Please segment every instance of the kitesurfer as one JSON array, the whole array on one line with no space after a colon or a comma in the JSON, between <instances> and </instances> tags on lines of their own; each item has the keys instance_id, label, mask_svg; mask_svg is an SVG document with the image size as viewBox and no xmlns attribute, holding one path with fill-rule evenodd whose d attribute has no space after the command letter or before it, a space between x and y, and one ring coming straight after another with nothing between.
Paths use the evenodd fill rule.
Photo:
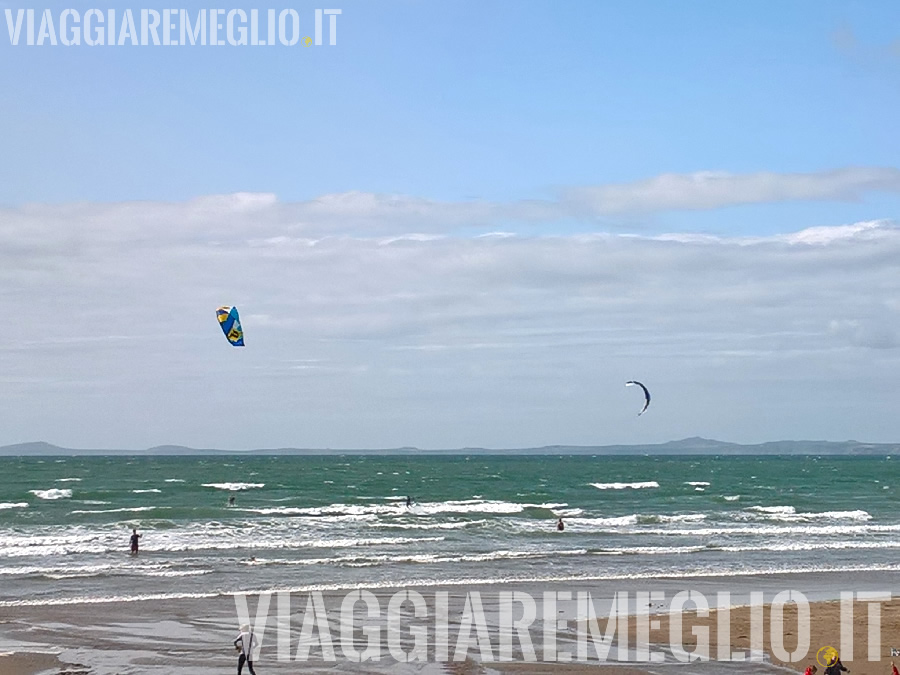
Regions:
<instances>
[{"instance_id":1,"label":"kitesurfer","mask_svg":"<svg viewBox=\"0 0 900 675\"><path fill-rule=\"evenodd\" d=\"M131 555L137 555L139 548L139 540L142 535L137 533L134 527L130 539L130 543Z\"/></svg>"}]
</instances>

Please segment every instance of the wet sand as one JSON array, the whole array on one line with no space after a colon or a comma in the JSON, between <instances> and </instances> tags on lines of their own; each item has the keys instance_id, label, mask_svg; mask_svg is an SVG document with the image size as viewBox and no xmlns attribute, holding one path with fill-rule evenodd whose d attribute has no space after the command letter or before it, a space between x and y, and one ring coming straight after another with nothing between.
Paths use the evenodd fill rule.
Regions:
<instances>
[{"instance_id":1,"label":"wet sand","mask_svg":"<svg viewBox=\"0 0 900 675\"><path fill-rule=\"evenodd\" d=\"M276 619L278 602L274 595L261 627L256 620L260 597L246 596L250 619L264 642L257 669L261 673L388 673L395 675L463 675L515 673L525 674L602 672L606 675L634 675L666 673L711 675L801 672L815 660L817 650L830 645L842 651L843 662L856 675L890 675L891 647L900 648L900 598L881 604L881 644L877 646L876 662L867 661L869 646L868 606L857 602L854 607L852 659L842 645L840 603L819 598L837 598L841 589L865 590L897 588L897 573L876 577L828 576L691 579L597 583L505 584L417 588L425 600L425 618L417 618L407 603L402 611L400 649L409 654L415 645L410 629L417 626L427 631L427 662L397 663L387 647L387 606L397 589L374 589L372 594L381 609L376 619L366 617L364 603L357 603L349 649L341 634L341 608L348 591L326 591L321 596L325 613L320 624L312 623L305 645L313 644L307 659L297 655L304 650L304 620L313 614L308 593L291 594L287 648L279 653ZM160 675L167 673L210 675L234 671L237 659L232 645L239 624L234 597L230 596L35 606L0 607L0 652L18 652L15 656L0 657L0 675L84 675ZM555 633L556 649L577 659L579 635L585 637L586 622L578 620L576 596L581 592L590 592L603 631L613 593L625 591L634 603L637 591L651 587L665 592L666 604L683 589L700 590L712 601L721 588L735 589L731 605L742 605L750 591L765 590L765 603L784 588L801 588L811 601L808 649L791 662L776 647L791 652L797 648L798 626L794 604L785 605L781 632L772 633L770 608L762 611L762 630L754 645L750 607L732 606L729 613L730 634L722 651L748 653L753 646L765 652L764 661L719 661L717 612L704 619L691 611L682 612L681 644L688 653L696 649L695 627L708 627L712 660L681 663L670 642L670 617L659 607L641 608L648 627L643 636L664 662L649 662L634 651L639 633L637 616L625 620L630 649L621 663L615 646L598 660L594 643L587 638L588 662L548 663L543 617L555 617L558 622ZM527 662L521 633L511 635L513 662L500 662L499 597L512 590L535 599L535 619L527 629L537 662ZM449 641L443 659L436 658L436 596L446 592ZM363 626L378 626L381 661L353 663L352 651L362 652L369 643ZM483 608L487 651L481 651L477 622L467 621L464 609L477 590ZM323 653L320 629L329 632L334 654L333 660ZM564 593L555 605L544 605L544 592ZM514 621L523 618L521 605L514 612ZM469 640L458 652L460 634ZM60 662L45 654L57 651Z\"/></svg>"},{"instance_id":2,"label":"wet sand","mask_svg":"<svg viewBox=\"0 0 900 675\"><path fill-rule=\"evenodd\" d=\"M54 654L21 652L23 653L0 654L0 675L38 675L44 673L52 673L60 675L88 675L89 671L76 665L61 663L60 659Z\"/></svg>"}]
</instances>

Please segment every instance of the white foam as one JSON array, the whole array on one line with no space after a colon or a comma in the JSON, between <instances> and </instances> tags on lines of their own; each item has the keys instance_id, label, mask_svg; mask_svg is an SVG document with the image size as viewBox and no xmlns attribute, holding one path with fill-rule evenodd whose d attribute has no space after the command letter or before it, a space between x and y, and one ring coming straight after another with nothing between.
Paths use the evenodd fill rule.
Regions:
<instances>
[{"instance_id":1,"label":"white foam","mask_svg":"<svg viewBox=\"0 0 900 675\"><path fill-rule=\"evenodd\" d=\"M48 490L31 490L30 492L40 499L49 500L54 500L67 498L71 498L72 494L72 489L65 489L53 488Z\"/></svg>"},{"instance_id":2,"label":"white foam","mask_svg":"<svg viewBox=\"0 0 900 675\"><path fill-rule=\"evenodd\" d=\"M19 502L17 503L0 503L0 510L12 509L17 508L27 508L29 503L23 502Z\"/></svg>"},{"instance_id":3,"label":"white foam","mask_svg":"<svg viewBox=\"0 0 900 675\"><path fill-rule=\"evenodd\" d=\"M70 512L73 514L88 514L111 513L138 512L142 512L160 509L169 509L172 507L161 506L163 507L149 506L145 506L143 507L135 507L111 509L85 510L74 510Z\"/></svg>"},{"instance_id":4,"label":"white foam","mask_svg":"<svg viewBox=\"0 0 900 675\"><path fill-rule=\"evenodd\" d=\"M227 483L219 483L203 484L203 487L208 487L222 490L237 491L259 488L263 488L266 484L262 483L252 483L231 482Z\"/></svg>"},{"instance_id":5,"label":"white foam","mask_svg":"<svg viewBox=\"0 0 900 675\"><path fill-rule=\"evenodd\" d=\"M612 490L636 489L659 488L658 482L654 481L645 481L643 482L639 482L625 483L621 482L607 483L590 483L590 485L598 489L603 490L614 489Z\"/></svg>"},{"instance_id":6,"label":"white foam","mask_svg":"<svg viewBox=\"0 0 900 675\"><path fill-rule=\"evenodd\" d=\"M798 522L820 520L850 520L867 521L873 517L867 512L863 510L839 511L813 512L804 512L798 513L793 506L784 506L768 507L756 506L746 509L761 515L764 519L791 522Z\"/></svg>"},{"instance_id":7,"label":"white foam","mask_svg":"<svg viewBox=\"0 0 900 675\"><path fill-rule=\"evenodd\" d=\"M710 486L710 482L698 481L690 481L685 483L686 485L693 486L706 487Z\"/></svg>"},{"instance_id":8,"label":"white foam","mask_svg":"<svg viewBox=\"0 0 900 675\"><path fill-rule=\"evenodd\" d=\"M132 490L132 493L138 494L147 493L161 493L161 490L157 489L134 489L136 490Z\"/></svg>"}]
</instances>

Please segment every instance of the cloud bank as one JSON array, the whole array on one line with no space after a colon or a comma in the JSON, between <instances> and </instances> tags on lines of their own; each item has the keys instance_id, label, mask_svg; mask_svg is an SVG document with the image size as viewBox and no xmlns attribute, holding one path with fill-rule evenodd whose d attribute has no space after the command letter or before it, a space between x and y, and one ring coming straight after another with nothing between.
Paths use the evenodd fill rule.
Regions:
<instances>
[{"instance_id":1,"label":"cloud bank","mask_svg":"<svg viewBox=\"0 0 900 675\"><path fill-rule=\"evenodd\" d=\"M164 443L244 448L288 445L314 447L396 447L532 446L553 443L655 442L694 434L746 441L807 437L897 440L895 379L900 373L900 227L893 221L862 222L766 237L721 237L680 233L651 236L605 233L564 236L528 236L495 232L498 205L457 205L353 193L284 205L270 195L244 194L205 197L184 203L33 205L0 211L0 301L7 326L0 341L0 392L6 443L39 438L69 446L142 447ZM808 177L773 188L765 178L715 179L678 203L721 205L727 192L734 199L845 196L892 185L892 174L875 172ZM677 202L665 178L602 197L603 208L627 208L641 188L659 204ZM241 308L248 347L230 348L215 322L215 308L225 303ZM654 390L654 405L639 421L625 380L640 379ZM464 236L447 233L461 223L483 233Z\"/></svg>"}]
</instances>

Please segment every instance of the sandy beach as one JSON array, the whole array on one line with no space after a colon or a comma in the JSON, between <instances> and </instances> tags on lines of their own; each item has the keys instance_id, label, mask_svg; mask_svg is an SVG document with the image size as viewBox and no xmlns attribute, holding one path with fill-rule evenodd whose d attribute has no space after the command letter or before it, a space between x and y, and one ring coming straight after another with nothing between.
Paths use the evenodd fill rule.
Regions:
<instances>
[{"instance_id":1,"label":"sandy beach","mask_svg":"<svg viewBox=\"0 0 900 675\"><path fill-rule=\"evenodd\" d=\"M783 609L783 627L780 632L772 630L772 605L764 605L761 609L761 631L757 642L771 662L801 672L818 661L820 673L831 649L837 650L843 664L857 675L890 675L891 648L900 648L900 600L894 599L887 602L873 603L880 613L880 631L874 631L870 642L869 604L860 602L853 602L853 620L847 625L852 626L852 647L841 630L841 605L839 601L811 603L808 622L799 623L796 603L786 604ZM748 656L754 647L750 607L742 606L729 609L726 623L730 626L730 634L723 643L729 645L729 650L720 650L718 624L720 611L712 610L705 619L694 612L685 612L682 616L682 643L686 652L694 652L700 643L700 653L708 654L713 658L728 658L727 651ZM658 628L651 627L649 634L651 644L669 644L672 622L668 616L660 615ZM634 620L631 624L631 638L638 634ZM841 647L848 644L849 651ZM899 664L900 658L893 657Z\"/></svg>"},{"instance_id":2,"label":"sandy beach","mask_svg":"<svg viewBox=\"0 0 900 675\"><path fill-rule=\"evenodd\" d=\"M381 613L367 618L364 602L356 603L349 643L341 631L341 612L347 591L330 591L321 593L322 616L304 627L308 615L315 618L311 594L291 595L286 650L280 647L276 614L279 598L272 596L267 613L258 596L246 596L248 612L264 645L258 661L260 672L436 674L555 673L603 672L612 675L673 672L706 674L802 672L824 647L839 649L844 664L857 675L890 675L891 647L900 648L900 599L880 603L880 645L869 641L869 605L856 601L852 626L852 655L844 647L849 637L841 635L841 607L837 588L889 589L897 584L893 573L851 586L852 577L819 575L741 579L692 580L674 579L655 581L652 587L665 595L667 607L644 607L642 614L627 618L629 650L623 661L616 648L622 632L617 633L608 652L597 657L596 642L577 615L577 596L589 593L595 605L601 632L607 628L608 610L615 592L623 592L634 602L647 583L560 584L550 587L522 584L417 588L425 603L419 620L407 606L401 615L399 649L411 655L416 644L410 629L417 626L427 633L427 660L399 663L387 647L386 609L398 589L375 589L371 596ZM149 675L168 673L203 675L226 672L235 667L233 641L239 624L234 596L0 608L0 652L16 654L0 657L0 675ZM795 652L805 628L798 628L796 605L784 605L782 630L773 632L771 607L762 610L762 632L753 634L750 607L743 606L747 590L765 589L764 603L771 602L777 590L798 586L811 601L807 650L786 658L784 652ZM739 588L728 612L729 634L719 649L718 613L713 609L705 619L690 608L681 613L680 645L670 634L669 603L678 592L689 589L703 593L711 602L722 587ZM521 632L512 632L510 662L502 662L500 599L512 591L520 594L516 599L534 598L535 618L528 627L525 643ZM438 634L435 621L442 593L446 599L448 623L443 657L435 650ZM370 643L365 626L379 630L380 660L354 663ZM700 632L700 645L709 644L710 659L681 663L677 651L696 651L699 630L708 629L708 640ZM572 662L556 662L547 647L544 617L559 617L552 638L555 653ZM476 595L483 612L484 634L465 611ZM718 658L736 652L747 658L758 647L760 660L729 661ZM650 661L634 650L642 639L661 662ZM579 640L587 640L586 661L579 660ZM513 612L513 621L522 620L521 602ZM547 592L555 598L551 607L545 603ZM326 641L334 648L330 656L323 647ZM868 661L870 646L877 660ZM322 641L323 628L330 640Z\"/></svg>"}]
</instances>

